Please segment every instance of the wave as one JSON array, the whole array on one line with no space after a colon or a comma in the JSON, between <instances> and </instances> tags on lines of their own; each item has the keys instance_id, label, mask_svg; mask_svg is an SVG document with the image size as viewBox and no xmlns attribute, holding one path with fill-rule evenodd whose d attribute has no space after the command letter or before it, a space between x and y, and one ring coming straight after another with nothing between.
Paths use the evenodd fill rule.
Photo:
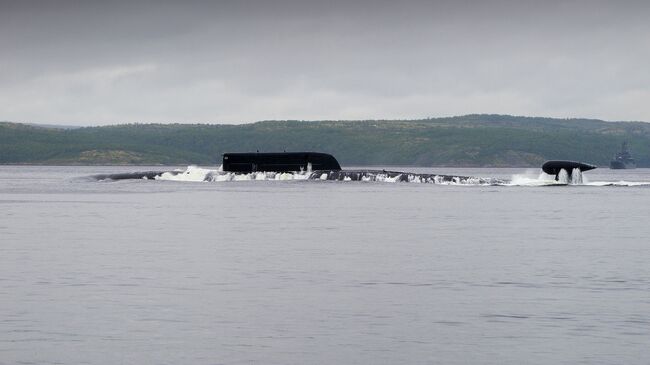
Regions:
<instances>
[{"instance_id":1,"label":"wave","mask_svg":"<svg viewBox=\"0 0 650 365\"><path fill-rule=\"evenodd\" d=\"M92 177L96 180L116 180L135 179L188 182L217 182L240 181L281 181L304 180L374 182L391 183L403 182L408 183L446 185L510 186L564 186L568 185L591 186L650 186L650 182L608 181L599 181L591 182L577 168L570 174L563 170L556 178L543 172L537 173L530 171L524 174L513 175L510 180L464 176L437 174L427 174L380 170L301 171L297 172L268 172L236 173L223 171L221 167L214 169L208 169L192 165L183 170L135 172L127 173L96 175Z\"/></svg>"},{"instance_id":2,"label":"wave","mask_svg":"<svg viewBox=\"0 0 650 365\"><path fill-rule=\"evenodd\" d=\"M163 173L155 177L155 180L180 181L199 182L205 181L210 182L240 181L267 180L307 180L312 172L281 173L273 172L257 172L245 174L241 173L225 172L220 168L215 170L202 168L197 166L188 166L186 170L182 171L178 170Z\"/></svg>"},{"instance_id":3,"label":"wave","mask_svg":"<svg viewBox=\"0 0 650 365\"><path fill-rule=\"evenodd\" d=\"M197 182L206 181L210 182L241 181L288 180L312 180L345 181L381 182L392 183L399 182L422 183L450 185L494 185L502 182L501 180L472 177L431 174L422 174L380 170L356 170L324 171L276 172L265 172L239 173L225 172L220 168L216 170L202 168L197 166L189 166L185 171L178 170L162 173L154 177L156 180L179 181L192 181Z\"/></svg>"},{"instance_id":4,"label":"wave","mask_svg":"<svg viewBox=\"0 0 650 365\"><path fill-rule=\"evenodd\" d=\"M629 187L650 186L650 182L644 182L624 181L619 181L615 182L591 182L584 185L591 186L614 186Z\"/></svg>"},{"instance_id":5,"label":"wave","mask_svg":"<svg viewBox=\"0 0 650 365\"><path fill-rule=\"evenodd\" d=\"M587 180L577 168L573 173L570 180L568 173L563 169L559 175L557 180L554 175L550 175L543 172L536 174L530 172L523 174L517 174L513 175L510 181L504 185L513 186L542 186L565 185L582 185ZM577 175L581 176L577 178L572 177Z\"/></svg>"}]
</instances>

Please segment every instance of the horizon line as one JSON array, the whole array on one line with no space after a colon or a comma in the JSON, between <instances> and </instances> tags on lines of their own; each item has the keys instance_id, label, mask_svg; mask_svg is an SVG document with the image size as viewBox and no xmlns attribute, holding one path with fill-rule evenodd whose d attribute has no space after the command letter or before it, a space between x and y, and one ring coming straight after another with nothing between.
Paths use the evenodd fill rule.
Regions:
<instances>
[{"instance_id":1,"label":"horizon line","mask_svg":"<svg viewBox=\"0 0 650 365\"><path fill-rule=\"evenodd\" d=\"M95 125L89 124L74 125L54 122L14 121L6 120L0 121L0 123L7 123L27 125L44 128L67 129L105 127L127 125L226 125L230 126L247 125L270 122L297 122L306 123L329 122L412 122L470 117L500 117L519 118L542 119L550 119L572 121L580 120L605 122L610 123L648 123L650 122L639 120L611 120L589 117L559 117L537 116L506 114L484 113L471 113L467 114L446 116L433 116L422 118L393 118L371 119L267 119L237 123L209 122L149 122L145 121L129 122L120 122L105 124L99 124Z\"/></svg>"}]
</instances>

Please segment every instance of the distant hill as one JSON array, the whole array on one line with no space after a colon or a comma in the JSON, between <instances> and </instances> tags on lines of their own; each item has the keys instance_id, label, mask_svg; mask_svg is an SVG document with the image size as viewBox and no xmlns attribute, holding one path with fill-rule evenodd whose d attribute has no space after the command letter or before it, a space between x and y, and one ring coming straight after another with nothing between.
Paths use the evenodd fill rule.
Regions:
<instances>
[{"instance_id":1,"label":"distant hill","mask_svg":"<svg viewBox=\"0 0 650 365\"><path fill-rule=\"evenodd\" d=\"M639 166L650 167L650 123L636 122L607 122L599 120L538 118L501 115L468 115L456 117L415 120L318 121L267 121L240 125L172 124L136 124L68 129L44 127L4 122L0 122L0 164L219 164L223 152L250 151L320 151L334 154L343 165L486 166L508 166L517 167L538 166L546 159L570 159L606 165L619 148L622 141L627 140Z\"/></svg>"},{"instance_id":2,"label":"distant hill","mask_svg":"<svg viewBox=\"0 0 650 365\"><path fill-rule=\"evenodd\" d=\"M54 124L49 124L29 123L24 123L27 125L38 127L56 129L73 129L82 128L79 126L66 125Z\"/></svg>"}]
</instances>

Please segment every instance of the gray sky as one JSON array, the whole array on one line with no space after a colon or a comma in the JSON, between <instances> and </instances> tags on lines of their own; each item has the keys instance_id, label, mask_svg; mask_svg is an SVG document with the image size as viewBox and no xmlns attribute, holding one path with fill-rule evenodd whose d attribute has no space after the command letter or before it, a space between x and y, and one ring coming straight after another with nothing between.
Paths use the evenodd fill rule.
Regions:
<instances>
[{"instance_id":1,"label":"gray sky","mask_svg":"<svg viewBox=\"0 0 650 365\"><path fill-rule=\"evenodd\" d=\"M0 1L0 120L88 125L133 122L188 122L237 123L271 119L342 119L417 118L478 113L493 113L561 117L591 117L612 120L650 120L650 1L308 1L94 1Z\"/></svg>"}]
</instances>

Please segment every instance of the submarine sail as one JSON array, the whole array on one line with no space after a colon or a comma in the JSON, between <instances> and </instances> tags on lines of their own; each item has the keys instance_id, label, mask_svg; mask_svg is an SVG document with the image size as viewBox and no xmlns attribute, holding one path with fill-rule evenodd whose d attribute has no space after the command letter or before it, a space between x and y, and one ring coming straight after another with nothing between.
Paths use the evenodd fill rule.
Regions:
<instances>
[{"instance_id":1,"label":"submarine sail","mask_svg":"<svg viewBox=\"0 0 650 365\"><path fill-rule=\"evenodd\" d=\"M332 155L324 153L314 152L283 152L279 153L225 153L223 156L223 161L222 165L223 171L242 173L248 173L260 171L286 172L305 171L310 167L314 170L331 170L336 171L341 170L339 163Z\"/></svg>"}]
</instances>

